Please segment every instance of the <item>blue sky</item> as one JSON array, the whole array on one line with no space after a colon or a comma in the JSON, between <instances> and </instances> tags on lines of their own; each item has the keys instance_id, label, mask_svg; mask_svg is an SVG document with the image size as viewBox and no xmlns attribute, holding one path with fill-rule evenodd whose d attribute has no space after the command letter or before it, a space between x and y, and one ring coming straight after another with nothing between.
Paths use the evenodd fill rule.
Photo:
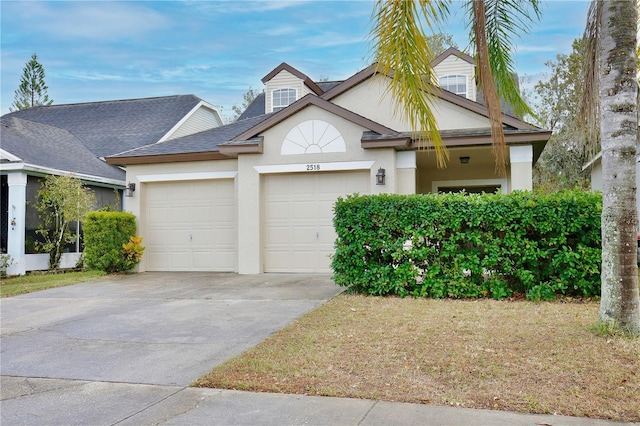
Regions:
<instances>
[{"instance_id":1,"label":"blue sky","mask_svg":"<svg viewBox=\"0 0 640 426\"><path fill-rule=\"evenodd\" d=\"M219 107L224 116L232 115L231 106L242 103L242 96L249 88L262 89L261 78L282 62L288 63L314 79L324 77L334 80L344 79L370 64L370 32L373 1L295 1L291 0L237 1L21 1L1 0L0 5L0 114L8 113L25 64L35 52L45 69L50 98L57 104L187 94L193 94ZM540 79L547 68L543 64L560 53L570 53L572 40L582 35L589 2L552 0L544 3L542 21L533 24L530 34L517 41L516 66L520 76L526 75L532 83ZM461 4L455 2L446 32L451 33L461 49L468 45L468 33L462 23L464 13L455 9Z\"/></svg>"}]
</instances>

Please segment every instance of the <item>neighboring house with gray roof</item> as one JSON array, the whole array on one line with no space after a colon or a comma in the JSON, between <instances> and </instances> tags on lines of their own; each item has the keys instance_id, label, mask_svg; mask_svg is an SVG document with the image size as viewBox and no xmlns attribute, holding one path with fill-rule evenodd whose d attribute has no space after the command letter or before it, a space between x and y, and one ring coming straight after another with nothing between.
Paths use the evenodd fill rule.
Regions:
<instances>
[{"instance_id":1,"label":"neighboring house with gray roof","mask_svg":"<svg viewBox=\"0 0 640 426\"><path fill-rule=\"evenodd\" d=\"M190 135L223 125L221 116L214 106L193 95L173 96L36 107L2 115L0 131L0 182L2 186L1 207L1 248L12 256L14 263L7 272L20 275L29 270L47 269L47 255L30 254L39 220L33 205L42 177L48 175L72 175L79 178L96 192L99 207L111 205L121 208L127 202L123 195L126 184L126 175L123 168L105 163L104 157L144 147L159 145L171 140L189 139ZM79 255L79 247L69 247L76 254L64 253L62 266L73 266Z\"/></svg>"},{"instance_id":2,"label":"neighboring house with gray roof","mask_svg":"<svg viewBox=\"0 0 640 426\"><path fill-rule=\"evenodd\" d=\"M136 191L126 207L138 217L139 232L145 239L146 252L139 266L139 271L223 271L250 274L266 272L330 273L330 259L335 239L332 207L338 197L350 194L398 193L403 194L457 191L480 192L526 190L532 188L532 168L552 133L504 113L502 119L509 156L506 176L497 175L492 151L492 136L486 107L477 101L474 62L457 50L448 50L434 66L443 88L432 100L438 127L450 157L447 168L438 168L432 149L419 149L413 130L404 118L394 114L395 107L388 89L390 77L377 71L373 65L340 82L315 82L302 72L283 62L263 78L264 90L234 123L163 143L136 148L106 157L108 164L126 166L127 180L136 184Z\"/></svg>"}]
</instances>

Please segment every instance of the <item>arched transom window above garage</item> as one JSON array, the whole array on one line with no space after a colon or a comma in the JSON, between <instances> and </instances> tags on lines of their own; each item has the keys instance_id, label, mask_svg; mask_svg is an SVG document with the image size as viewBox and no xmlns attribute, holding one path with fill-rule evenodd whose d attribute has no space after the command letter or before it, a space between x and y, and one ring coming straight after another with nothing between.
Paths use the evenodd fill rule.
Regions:
<instances>
[{"instance_id":1,"label":"arched transom window above garage","mask_svg":"<svg viewBox=\"0 0 640 426\"><path fill-rule=\"evenodd\" d=\"M439 78L439 83L442 88L458 95L465 97L467 97L467 76L463 75L447 75Z\"/></svg>"},{"instance_id":2,"label":"arched transom window above garage","mask_svg":"<svg viewBox=\"0 0 640 426\"><path fill-rule=\"evenodd\" d=\"M322 120L307 120L297 125L287 133L281 146L281 155L307 154L337 152L346 152L346 144L340 132L332 125Z\"/></svg>"},{"instance_id":3,"label":"arched transom window above garage","mask_svg":"<svg viewBox=\"0 0 640 426\"><path fill-rule=\"evenodd\" d=\"M288 88L278 89L272 92L272 111L276 112L286 107L292 103L296 101L296 89Z\"/></svg>"}]
</instances>

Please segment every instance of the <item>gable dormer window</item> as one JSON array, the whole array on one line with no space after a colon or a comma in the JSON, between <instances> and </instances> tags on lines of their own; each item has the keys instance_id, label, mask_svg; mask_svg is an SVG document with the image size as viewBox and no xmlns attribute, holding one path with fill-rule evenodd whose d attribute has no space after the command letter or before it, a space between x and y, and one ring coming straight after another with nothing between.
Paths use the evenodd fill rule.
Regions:
<instances>
[{"instance_id":1,"label":"gable dormer window","mask_svg":"<svg viewBox=\"0 0 640 426\"><path fill-rule=\"evenodd\" d=\"M284 88L286 89L277 89L272 92L272 111L276 112L286 107L292 103L296 101L296 89Z\"/></svg>"},{"instance_id":2,"label":"gable dormer window","mask_svg":"<svg viewBox=\"0 0 640 426\"><path fill-rule=\"evenodd\" d=\"M448 75L440 78L439 83L442 88L458 95L465 97L467 97L467 77L464 75Z\"/></svg>"}]
</instances>

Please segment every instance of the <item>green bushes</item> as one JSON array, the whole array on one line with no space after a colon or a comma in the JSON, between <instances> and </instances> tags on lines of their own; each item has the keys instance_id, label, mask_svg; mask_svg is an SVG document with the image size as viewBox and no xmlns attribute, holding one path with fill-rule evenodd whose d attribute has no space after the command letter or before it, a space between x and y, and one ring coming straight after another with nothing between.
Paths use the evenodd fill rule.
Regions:
<instances>
[{"instance_id":1,"label":"green bushes","mask_svg":"<svg viewBox=\"0 0 640 426\"><path fill-rule=\"evenodd\" d=\"M126 212L101 212L89 213L84 224L84 260L88 267L109 272L124 271L132 269L140 258L142 254L143 247L139 245L141 239L132 242L131 238L136 232L136 223L134 215Z\"/></svg>"},{"instance_id":2,"label":"green bushes","mask_svg":"<svg viewBox=\"0 0 640 426\"><path fill-rule=\"evenodd\" d=\"M474 195L455 194L350 196L337 202L335 207L334 224L337 233L336 250L332 260L335 282L351 291L368 294L442 298L446 297L461 298L491 297L499 299L522 293L532 300L551 300L557 295L596 296L600 291L600 276L601 242L600 229L601 195L576 191L544 195L526 192L517 192L507 195L492 194Z\"/></svg>"}]
</instances>

